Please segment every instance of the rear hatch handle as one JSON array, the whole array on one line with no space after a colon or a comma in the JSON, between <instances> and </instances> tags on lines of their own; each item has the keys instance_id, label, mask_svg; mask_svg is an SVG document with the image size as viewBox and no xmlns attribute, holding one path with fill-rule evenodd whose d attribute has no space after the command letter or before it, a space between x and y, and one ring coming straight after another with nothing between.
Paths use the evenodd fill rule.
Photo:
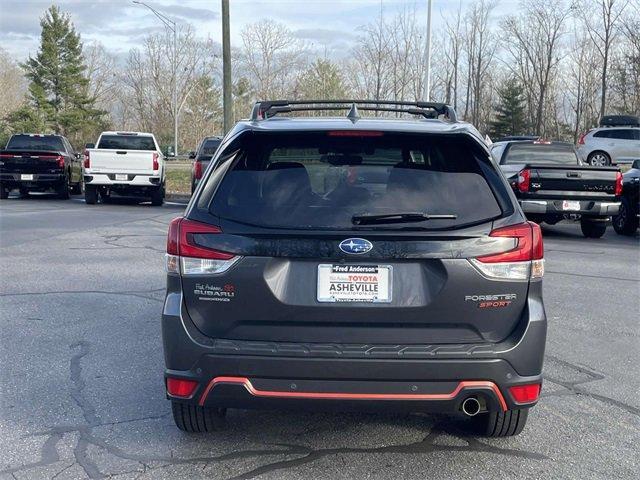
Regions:
<instances>
[{"instance_id":1,"label":"rear hatch handle","mask_svg":"<svg viewBox=\"0 0 640 480\"><path fill-rule=\"evenodd\" d=\"M123 155L121 154L127 154L127 151L116 151L116 155L117 154Z\"/></svg>"}]
</instances>

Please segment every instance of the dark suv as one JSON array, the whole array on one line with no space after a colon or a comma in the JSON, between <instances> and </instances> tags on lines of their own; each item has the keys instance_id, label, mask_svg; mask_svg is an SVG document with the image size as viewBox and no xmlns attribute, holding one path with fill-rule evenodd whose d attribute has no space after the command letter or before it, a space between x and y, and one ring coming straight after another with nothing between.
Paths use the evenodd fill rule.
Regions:
<instances>
[{"instance_id":1,"label":"dark suv","mask_svg":"<svg viewBox=\"0 0 640 480\"><path fill-rule=\"evenodd\" d=\"M170 222L166 261L168 280L162 322L166 368L166 388L178 428L191 432L216 430L227 408L375 409L455 413L474 418L468 423L477 433L496 437L518 434L525 425L529 408L538 401L547 323L542 299L543 247L539 226L526 221L511 190L477 131L471 125L456 121L455 112L447 105L423 102L298 102L276 101L256 103L251 120L239 123L226 135L184 216ZM346 117L300 118L303 110L350 110ZM383 117L360 117L360 111L420 115L419 120ZM289 119L276 115L294 113Z\"/></svg>"}]
</instances>

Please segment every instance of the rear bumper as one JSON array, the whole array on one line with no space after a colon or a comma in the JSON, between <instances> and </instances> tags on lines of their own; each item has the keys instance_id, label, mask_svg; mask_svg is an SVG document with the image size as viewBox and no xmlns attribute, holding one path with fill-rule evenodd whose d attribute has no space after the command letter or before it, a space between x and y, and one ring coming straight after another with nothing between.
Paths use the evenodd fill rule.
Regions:
<instances>
[{"instance_id":1,"label":"rear bumper","mask_svg":"<svg viewBox=\"0 0 640 480\"><path fill-rule=\"evenodd\" d=\"M479 397L490 412L529 407L534 404L517 404L508 392L511 386L541 382L547 322L539 293L540 283L531 286L537 293L529 298L526 314L512 335L503 342L495 344L420 346L409 351L390 346L375 353L366 354L376 349L319 349L292 343L244 342L211 339L201 334L183 309L181 293L177 292L167 294L162 320L163 339L167 377L195 380L198 386L189 398L167 397L173 400L200 405L242 408L305 408L339 410L379 408L408 411L459 412L462 401L470 396Z\"/></svg>"},{"instance_id":2,"label":"rear bumper","mask_svg":"<svg viewBox=\"0 0 640 480\"><path fill-rule=\"evenodd\" d=\"M520 205L524 213L545 215L546 214L554 215L577 214L588 216L609 216L616 215L619 210L620 202L587 201L583 200L579 201L580 205L580 210L563 210L563 199L549 199L547 200L519 200Z\"/></svg>"},{"instance_id":3,"label":"rear bumper","mask_svg":"<svg viewBox=\"0 0 640 480\"><path fill-rule=\"evenodd\" d=\"M147 174L131 173L127 174L127 180L116 180L116 173L92 173L89 171L85 171L84 176L85 185L90 185L116 187L125 187L129 186L134 187L151 187L161 185L161 173Z\"/></svg>"},{"instance_id":4,"label":"rear bumper","mask_svg":"<svg viewBox=\"0 0 640 480\"><path fill-rule=\"evenodd\" d=\"M3 187L12 188L20 188L22 187L27 188L34 187L32 188L52 187L60 183L64 180L64 174L33 174L33 180L21 180L21 174L17 173L2 173L0 176L0 183Z\"/></svg>"}]
</instances>

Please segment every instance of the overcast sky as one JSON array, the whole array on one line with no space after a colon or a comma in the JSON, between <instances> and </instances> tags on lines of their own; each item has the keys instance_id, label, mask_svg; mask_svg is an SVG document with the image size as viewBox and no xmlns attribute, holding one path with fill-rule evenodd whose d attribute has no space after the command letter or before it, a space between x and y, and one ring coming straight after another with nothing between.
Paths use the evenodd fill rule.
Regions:
<instances>
[{"instance_id":1,"label":"overcast sky","mask_svg":"<svg viewBox=\"0 0 640 480\"><path fill-rule=\"evenodd\" d=\"M384 15L390 18L401 9L415 6L420 20L426 23L426 0L231 0L231 22L232 44L239 45L239 31L247 24L262 18L272 18L285 24L299 37L309 42L319 51L327 51L328 56L339 56L352 45L357 27L372 21L382 8ZM149 10L128 0L61 0L56 2L62 10L69 13L85 44L98 40L110 51L122 57L147 34L164 27ZM38 47L40 30L39 19L52 2L43 0L0 0L0 45L17 59L22 60L30 54L34 56ZM180 23L191 23L201 37L210 37L215 41L221 42L220 0L150 0L146 2ZM442 11L457 8L459 0L434 0L434 26L438 25ZM500 5L515 4L516 0L503 0Z\"/></svg>"}]
</instances>

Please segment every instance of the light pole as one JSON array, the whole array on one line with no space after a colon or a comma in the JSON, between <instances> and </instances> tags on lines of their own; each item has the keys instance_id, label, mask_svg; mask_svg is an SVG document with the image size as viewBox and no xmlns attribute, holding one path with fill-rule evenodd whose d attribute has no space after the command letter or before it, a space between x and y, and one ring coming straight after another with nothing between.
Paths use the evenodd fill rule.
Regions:
<instances>
[{"instance_id":1,"label":"light pole","mask_svg":"<svg viewBox=\"0 0 640 480\"><path fill-rule=\"evenodd\" d=\"M233 127L233 110L231 72L230 28L229 11L229 0L222 0L221 7L222 13L223 53L223 128L225 134Z\"/></svg>"},{"instance_id":2,"label":"light pole","mask_svg":"<svg viewBox=\"0 0 640 480\"><path fill-rule=\"evenodd\" d=\"M177 159L178 153L178 110L177 87L177 33L176 22L147 4L137 0L133 0L134 4L142 5L152 11L156 17L160 19L165 26L173 32L173 41L172 64L173 68L172 79L172 96L174 123L174 154Z\"/></svg>"},{"instance_id":3,"label":"light pole","mask_svg":"<svg viewBox=\"0 0 640 480\"><path fill-rule=\"evenodd\" d=\"M428 0L427 24L426 41L426 61L425 84L423 96L425 101L430 101L431 79L430 71L431 69L431 22L432 4L432 0Z\"/></svg>"}]
</instances>

